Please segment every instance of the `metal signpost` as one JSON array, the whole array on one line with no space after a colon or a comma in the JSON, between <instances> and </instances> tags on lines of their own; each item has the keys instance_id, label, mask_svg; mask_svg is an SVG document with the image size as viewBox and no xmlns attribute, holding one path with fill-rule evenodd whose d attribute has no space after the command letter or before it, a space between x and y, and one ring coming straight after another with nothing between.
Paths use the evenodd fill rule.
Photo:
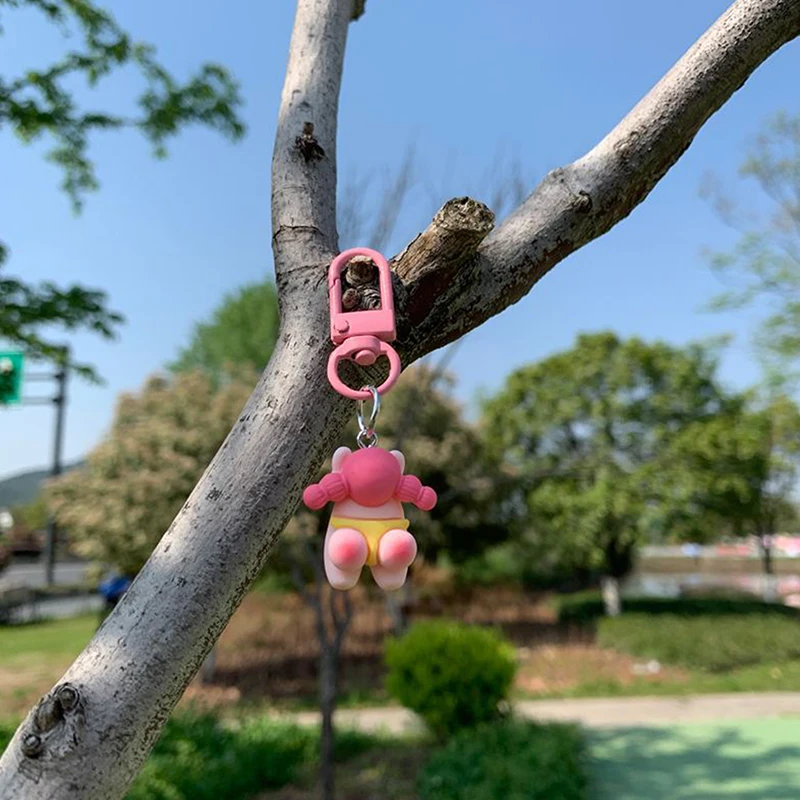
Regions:
<instances>
[{"instance_id":1,"label":"metal signpost","mask_svg":"<svg viewBox=\"0 0 800 800\"><path fill-rule=\"evenodd\" d=\"M69 349L64 347L62 360L55 373L36 373L24 375L25 355L20 352L0 352L0 407L18 405L24 406L53 404L55 408L55 424L51 476L56 477L62 473L62 458L69 356ZM45 581L48 586L53 585L56 553L57 531L55 520L51 516L48 521L44 557ZM27 398L22 396L23 377L29 381L56 380L56 394L52 397L37 397Z\"/></svg>"}]
</instances>

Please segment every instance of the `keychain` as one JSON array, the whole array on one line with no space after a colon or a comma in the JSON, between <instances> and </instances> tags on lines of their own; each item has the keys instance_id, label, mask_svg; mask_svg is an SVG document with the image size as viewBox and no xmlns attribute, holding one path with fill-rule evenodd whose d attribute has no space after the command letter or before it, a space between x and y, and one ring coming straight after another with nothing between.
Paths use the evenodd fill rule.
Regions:
<instances>
[{"instance_id":1,"label":"keychain","mask_svg":"<svg viewBox=\"0 0 800 800\"><path fill-rule=\"evenodd\" d=\"M329 582L335 589L346 590L355 586L365 565L370 567L376 583L385 590L399 589L405 582L408 569L417 554L416 541L409 531L402 504L410 503L427 512L435 506L437 498L434 489L423 485L415 475L403 474L405 460L400 450L387 451L379 447L375 426L381 407L381 396L391 389L400 374L400 358L390 344L396 337L391 277L389 264L378 252L365 248L356 248L341 253L331 264L328 280L332 339L336 346L328 361L328 379L335 391L357 401L358 449L339 447L332 457L332 471L303 492L303 500L311 510L321 510L329 501L334 503L324 542L324 567ZM381 309L344 312L342 305L342 272L353 256L367 256L378 267ZM338 369L341 360L351 360L363 366L371 365L382 355L389 359L389 375L381 387L367 386L355 391L340 380ZM369 417L365 418L365 400L373 401Z\"/></svg>"}]
</instances>

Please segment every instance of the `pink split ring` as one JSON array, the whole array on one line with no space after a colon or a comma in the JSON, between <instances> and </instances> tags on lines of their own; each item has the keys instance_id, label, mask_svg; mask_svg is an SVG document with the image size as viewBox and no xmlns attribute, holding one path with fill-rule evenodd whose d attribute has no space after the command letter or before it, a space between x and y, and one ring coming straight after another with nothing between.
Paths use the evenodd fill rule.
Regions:
<instances>
[{"instance_id":1,"label":"pink split ring","mask_svg":"<svg viewBox=\"0 0 800 800\"><path fill-rule=\"evenodd\" d=\"M368 365L374 363L381 354L388 359L390 369L388 377L377 389L380 394L384 394L392 388L400 374L401 368L400 358L397 353L389 344L371 336L360 336L350 338L334 349L328 360L327 375L329 382L336 391L352 400L369 400L372 395L368 389L354 389L346 385L341 379L338 373L339 363L343 360L351 360L362 365Z\"/></svg>"}]
</instances>

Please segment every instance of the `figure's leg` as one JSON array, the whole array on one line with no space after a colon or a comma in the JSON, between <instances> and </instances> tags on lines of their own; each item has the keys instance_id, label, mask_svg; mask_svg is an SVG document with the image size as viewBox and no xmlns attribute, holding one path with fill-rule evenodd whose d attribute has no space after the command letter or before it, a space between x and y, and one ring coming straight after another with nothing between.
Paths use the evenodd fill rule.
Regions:
<instances>
[{"instance_id":1,"label":"figure's leg","mask_svg":"<svg viewBox=\"0 0 800 800\"><path fill-rule=\"evenodd\" d=\"M324 562L326 575L330 584L336 589L345 590L352 588L357 582L367 558L368 550L366 541L360 532L351 528L340 528L335 530L329 529L326 535L324 551Z\"/></svg>"},{"instance_id":2,"label":"figure's leg","mask_svg":"<svg viewBox=\"0 0 800 800\"><path fill-rule=\"evenodd\" d=\"M400 589L406 580L408 568L418 553L415 538L407 531L400 529L392 529L382 536L378 545L378 564L372 568L372 574L377 584L385 590L390 591Z\"/></svg>"}]
</instances>

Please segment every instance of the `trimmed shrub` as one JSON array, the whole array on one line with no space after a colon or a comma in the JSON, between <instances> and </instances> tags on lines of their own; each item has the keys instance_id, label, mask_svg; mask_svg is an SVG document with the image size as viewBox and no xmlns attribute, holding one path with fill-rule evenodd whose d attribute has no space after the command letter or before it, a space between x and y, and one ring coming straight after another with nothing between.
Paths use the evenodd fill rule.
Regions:
<instances>
[{"instance_id":1,"label":"trimmed shrub","mask_svg":"<svg viewBox=\"0 0 800 800\"><path fill-rule=\"evenodd\" d=\"M685 616L726 615L743 615L747 614L770 615L800 619L800 610L780 604L763 602L757 599L740 599L721 597L696 597L672 599L660 598L633 597L623 599L623 617L629 613L654 614L665 614ZM586 591L559 597L557 601L558 620L564 624L592 624L604 616L604 607L600 594L595 591Z\"/></svg>"},{"instance_id":2,"label":"trimmed shrub","mask_svg":"<svg viewBox=\"0 0 800 800\"><path fill-rule=\"evenodd\" d=\"M388 642L386 650L386 664L388 668L387 686L389 693L405 706L419 714L436 735L443 738L463 729L498 718L500 702L506 700L516 671L515 650L495 631L451 622L433 621L415 624L402 638Z\"/></svg>"},{"instance_id":3,"label":"trimmed shrub","mask_svg":"<svg viewBox=\"0 0 800 800\"><path fill-rule=\"evenodd\" d=\"M442 749L433 755L420 774L419 793L422 800L553 800L585 800L587 783L581 736L576 726L553 724L538 724L509 721L482 726L457 735Z\"/></svg>"},{"instance_id":4,"label":"trimmed shrub","mask_svg":"<svg viewBox=\"0 0 800 800\"><path fill-rule=\"evenodd\" d=\"M292 780L299 765L310 757L315 739L314 733L266 719L256 719L244 722L235 729L224 726L211 714L180 713L169 720L151 755L127 795L127 800L243 800L260 790L282 787Z\"/></svg>"},{"instance_id":5,"label":"trimmed shrub","mask_svg":"<svg viewBox=\"0 0 800 800\"><path fill-rule=\"evenodd\" d=\"M796 619L761 614L740 616L711 615L705 616L652 615L627 613L617 618L600 620L598 624L598 644L638 656L709 672L721 672L737 667L800 658L800 627Z\"/></svg>"}]
</instances>

